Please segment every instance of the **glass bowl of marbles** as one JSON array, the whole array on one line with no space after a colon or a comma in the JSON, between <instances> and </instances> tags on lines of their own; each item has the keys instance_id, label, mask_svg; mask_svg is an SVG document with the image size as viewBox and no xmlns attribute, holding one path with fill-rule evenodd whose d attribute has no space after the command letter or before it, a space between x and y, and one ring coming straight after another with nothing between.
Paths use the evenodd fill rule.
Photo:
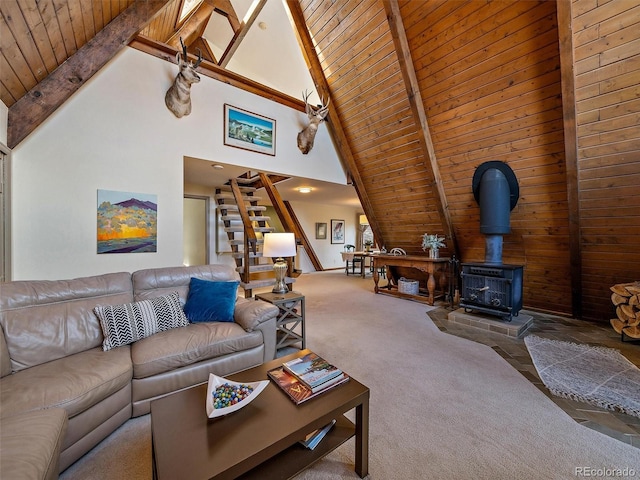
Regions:
<instances>
[{"instance_id":1,"label":"glass bowl of marbles","mask_svg":"<svg viewBox=\"0 0 640 480\"><path fill-rule=\"evenodd\" d=\"M242 408L247 405L259 395L270 382L266 380L255 382L235 382L215 375L210 373L209 378L207 391L206 408L207 414L209 418L214 418L226 415Z\"/></svg>"}]
</instances>

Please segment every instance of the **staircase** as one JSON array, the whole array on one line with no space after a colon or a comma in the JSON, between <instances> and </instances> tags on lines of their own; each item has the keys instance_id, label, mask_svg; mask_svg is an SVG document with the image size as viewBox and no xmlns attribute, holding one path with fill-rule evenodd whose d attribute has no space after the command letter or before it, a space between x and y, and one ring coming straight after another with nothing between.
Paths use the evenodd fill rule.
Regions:
<instances>
[{"instance_id":1,"label":"staircase","mask_svg":"<svg viewBox=\"0 0 640 480\"><path fill-rule=\"evenodd\" d=\"M244 289L246 299L252 297L252 289L271 286L276 282L271 259L262 256L263 234L273 232L274 228L269 226L270 217L264 215L266 207L258 204L262 199L255 195L256 188L249 186L251 179L235 178L229 180L228 184L216 188L214 197L221 216L231 249L231 253L241 278L240 286ZM296 280L287 276L285 281L289 285ZM293 271L290 264L289 271Z\"/></svg>"}]
</instances>

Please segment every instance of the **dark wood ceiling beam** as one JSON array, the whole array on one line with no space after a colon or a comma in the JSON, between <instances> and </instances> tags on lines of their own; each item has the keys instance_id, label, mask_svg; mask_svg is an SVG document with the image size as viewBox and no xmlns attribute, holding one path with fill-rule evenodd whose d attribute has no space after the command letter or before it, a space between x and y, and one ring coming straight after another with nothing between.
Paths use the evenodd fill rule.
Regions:
<instances>
[{"instance_id":1,"label":"dark wood ceiling beam","mask_svg":"<svg viewBox=\"0 0 640 480\"><path fill-rule=\"evenodd\" d=\"M303 101L290 96L230 71L226 70L207 60L203 60L197 70L200 75L203 75L278 103L303 112L305 111L305 105ZM169 62L174 63L178 50L174 49L163 43L157 42L147 37L139 35L130 44L131 47ZM195 55L190 59L195 60Z\"/></svg>"},{"instance_id":2,"label":"dark wood ceiling beam","mask_svg":"<svg viewBox=\"0 0 640 480\"><path fill-rule=\"evenodd\" d=\"M575 64L573 52L572 19L571 4L570 0L557 0L556 5L557 11L561 81L565 154L565 164L567 184L569 232L570 268L572 296L572 313L575 318L582 318L582 261L580 237L580 231L581 219L579 205L577 132L576 117L575 83Z\"/></svg>"},{"instance_id":3,"label":"dark wood ceiling beam","mask_svg":"<svg viewBox=\"0 0 640 480\"><path fill-rule=\"evenodd\" d=\"M460 258L459 246L456 240L455 234L444 187L440 173L431 136L428 122L414 66L397 0L383 0L383 2L404 81L410 106L417 126L417 132L423 153L430 167L437 194L437 203L436 207L442 220L446 235L450 239L453 252Z\"/></svg>"},{"instance_id":4,"label":"dark wood ceiling beam","mask_svg":"<svg viewBox=\"0 0 640 480\"><path fill-rule=\"evenodd\" d=\"M338 154L346 170L347 177L351 179L361 204L368 219L378 245L385 245L385 241L373 208L365 189L364 184L351 149L335 107L331 107L329 111L327 125ZM330 90L307 27L302 10L297 0L287 0L287 4L291 18L294 23L295 29L302 52L317 90L318 95L324 98L331 99ZM332 105L336 104L332 101Z\"/></svg>"},{"instance_id":5,"label":"dark wood ceiling beam","mask_svg":"<svg viewBox=\"0 0 640 480\"><path fill-rule=\"evenodd\" d=\"M226 67L234 54L249 31L249 30L255 21L260 12L266 3L266 0L260 0L245 23L241 23L240 29L236 31L234 36L227 48L221 57L219 66Z\"/></svg>"},{"instance_id":6,"label":"dark wood ceiling beam","mask_svg":"<svg viewBox=\"0 0 640 480\"><path fill-rule=\"evenodd\" d=\"M134 1L128 8L109 23L74 54L9 108L7 141L9 148L13 148L43 122L110 60L113 56L130 42L141 29L145 27L169 0Z\"/></svg>"}]
</instances>

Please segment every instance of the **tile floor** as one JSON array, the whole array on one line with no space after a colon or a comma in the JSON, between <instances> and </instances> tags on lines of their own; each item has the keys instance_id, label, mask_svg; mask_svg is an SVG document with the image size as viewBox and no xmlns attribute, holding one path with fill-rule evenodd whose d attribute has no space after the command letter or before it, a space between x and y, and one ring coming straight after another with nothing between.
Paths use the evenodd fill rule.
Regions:
<instances>
[{"instance_id":1,"label":"tile floor","mask_svg":"<svg viewBox=\"0 0 640 480\"><path fill-rule=\"evenodd\" d=\"M534 317L533 325L519 338L512 337L448 321L447 316L451 309L446 307L440 307L427 313L441 331L488 345L511 364L569 415L581 424L636 447L640 449L640 418L607 410L584 403L570 400L551 395L540 379L532 362L522 337L530 333L545 338L604 346L617 349L635 365L640 366L640 342L633 342L626 338L624 342L607 324L593 323L530 311L521 311Z\"/></svg>"}]
</instances>

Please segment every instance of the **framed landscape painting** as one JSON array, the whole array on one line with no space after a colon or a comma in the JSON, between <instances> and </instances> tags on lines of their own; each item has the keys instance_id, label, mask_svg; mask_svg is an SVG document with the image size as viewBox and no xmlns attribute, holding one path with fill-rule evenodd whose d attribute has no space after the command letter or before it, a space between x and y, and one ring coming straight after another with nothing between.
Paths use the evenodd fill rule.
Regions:
<instances>
[{"instance_id":1,"label":"framed landscape painting","mask_svg":"<svg viewBox=\"0 0 640 480\"><path fill-rule=\"evenodd\" d=\"M340 220L332 219L331 222L331 244L341 244L345 243L345 224L344 220Z\"/></svg>"},{"instance_id":2,"label":"framed landscape painting","mask_svg":"<svg viewBox=\"0 0 640 480\"><path fill-rule=\"evenodd\" d=\"M226 104L224 106L224 144L235 147L275 156L276 122L275 120Z\"/></svg>"},{"instance_id":3,"label":"framed landscape painting","mask_svg":"<svg viewBox=\"0 0 640 480\"><path fill-rule=\"evenodd\" d=\"M103 190L98 190L97 199L97 254L157 252L157 195Z\"/></svg>"}]
</instances>

